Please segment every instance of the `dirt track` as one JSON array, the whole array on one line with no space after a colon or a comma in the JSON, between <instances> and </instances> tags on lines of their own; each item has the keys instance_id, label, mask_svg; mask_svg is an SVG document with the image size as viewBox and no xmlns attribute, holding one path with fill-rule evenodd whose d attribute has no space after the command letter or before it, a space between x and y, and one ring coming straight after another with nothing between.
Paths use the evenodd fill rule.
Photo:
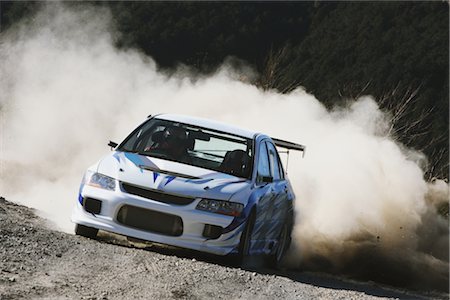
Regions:
<instances>
[{"instance_id":1,"label":"dirt track","mask_svg":"<svg viewBox=\"0 0 450 300\"><path fill-rule=\"evenodd\" d=\"M93 240L48 229L50 225L35 215L31 209L0 199L0 299L164 299L390 299L394 298L411 299L448 298L448 295L421 295L380 286L375 284L350 281L322 274L291 272L276 272L265 268L243 270L226 265L220 257L204 255L191 251L169 248L148 244L130 244L124 238L104 233L100 235L99 240Z\"/></svg>"}]
</instances>

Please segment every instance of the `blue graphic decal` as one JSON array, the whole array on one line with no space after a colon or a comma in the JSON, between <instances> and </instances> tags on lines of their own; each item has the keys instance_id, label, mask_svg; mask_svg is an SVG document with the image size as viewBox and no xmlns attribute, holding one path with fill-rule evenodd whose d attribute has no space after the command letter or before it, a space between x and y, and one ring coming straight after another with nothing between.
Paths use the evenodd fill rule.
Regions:
<instances>
[{"instance_id":1,"label":"blue graphic decal","mask_svg":"<svg viewBox=\"0 0 450 300\"><path fill-rule=\"evenodd\" d=\"M159 175L159 173L153 172L153 181L155 182Z\"/></svg>"},{"instance_id":2,"label":"blue graphic decal","mask_svg":"<svg viewBox=\"0 0 450 300\"><path fill-rule=\"evenodd\" d=\"M245 224L241 224L240 227L237 227L232 235L227 238L226 241L230 240L234 238L243 231L245 226L243 225Z\"/></svg>"},{"instance_id":3,"label":"blue graphic decal","mask_svg":"<svg viewBox=\"0 0 450 300\"><path fill-rule=\"evenodd\" d=\"M177 177L173 176L167 176L166 179L167 177L167 182L163 185L165 186L175 179Z\"/></svg>"},{"instance_id":4,"label":"blue graphic decal","mask_svg":"<svg viewBox=\"0 0 450 300\"><path fill-rule=\"evenodd\" d=\"M132 162L135 166L139 168L141 173L144 171L138 166L143 165L145 165L145 163L140 156L132 153L125 152L124 154L126 158Z\"/></svg>"},{"instance_id":5,"label":"blue graphic decal","mask_svg":"<svg viewBox=\"0 0 450 300\"><path fill-rule=\"evenodd\" d=\"M83 198L81 194L83 189L85 180L85 176L84 176L80 185L79 189L79 193L78 200L80 204L83 204Z\"/></svg>"},{"instance_id":6,"label":"blue graphic decal","mask_svg":"<svg viewBox=\"0 0 450 300\"><path fill-rule=\"evenodd\" d=\"M121 162L120 157L118 153L117 152L112 155L120 164Z\"/></svg>"},{"instance_id":7,"label":"blue graphic decal","mask_svg":"<svg viewBox=\"0 0 450 300\"><path fill-rule=\"evenodd\" d=\"M184 181L186 182L198 184L203 184L208 182L214 180L213 178L208 178L210 179L188 179Z\"/></svg>"}]
</instances>

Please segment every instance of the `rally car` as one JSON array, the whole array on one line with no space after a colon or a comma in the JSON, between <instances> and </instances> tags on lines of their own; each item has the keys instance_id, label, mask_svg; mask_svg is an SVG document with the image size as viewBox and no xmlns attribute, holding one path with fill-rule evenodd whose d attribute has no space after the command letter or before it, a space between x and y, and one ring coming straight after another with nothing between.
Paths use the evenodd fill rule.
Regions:
<instances>
[{"instance_id":1,"label":"rally car","mask_svg":"<svg viewBox=\"0 0 450 300\"><path fill-rule=\"evenodd\" d=\"M162 114L150 116L131 133L120 145L110 141L113 151L87 170L81 183L77 204L72 215L76 234L92 238L96 237L99 229L137 239L202 251L219 255L233 254L241 260L250 255L264 254L272 258L275 264L279 263L290 243L294 217L294 194L279 157L277 147L304 151L304 146L270 137L266 135L213 121L179 115Z\"/></svg>"}]
</instances>

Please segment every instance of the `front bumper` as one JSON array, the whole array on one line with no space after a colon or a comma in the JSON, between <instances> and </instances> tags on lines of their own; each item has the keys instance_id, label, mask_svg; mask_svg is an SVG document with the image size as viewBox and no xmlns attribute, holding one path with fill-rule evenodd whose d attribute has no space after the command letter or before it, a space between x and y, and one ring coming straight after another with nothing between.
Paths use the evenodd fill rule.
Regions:
<instances>
[{"instance_id":1,"label":"front bumper","mask_svg":"<svg viewBox=\"0 0 450 300\"><path fill-rule=\"evenodd\" d=\"M125 193L119 190L113 191L106 190L90 186L84 185L80 192L80 196L84 198L91 198L103 201L100 214L94 214L87 212L78 201L73 211L71 219L74 223L83 225L119 234L149 241L221 255L226 255L236 249L239 243L243 225L240 226L233 230L222 235L216 239L208 239L203 236L203 231L206 224L218 226L225 228L230 225L234 218L233 217L196 210L195 207L201 199L195 199L191 204L185 205L176 205L164 203ZM129 205L142 208L178 216L182 219L183 225L183 233L179 236L169 236L133 228L122 224L117 221L117 215L120 209L123 205Z\"/></svg>"}]
</instances>

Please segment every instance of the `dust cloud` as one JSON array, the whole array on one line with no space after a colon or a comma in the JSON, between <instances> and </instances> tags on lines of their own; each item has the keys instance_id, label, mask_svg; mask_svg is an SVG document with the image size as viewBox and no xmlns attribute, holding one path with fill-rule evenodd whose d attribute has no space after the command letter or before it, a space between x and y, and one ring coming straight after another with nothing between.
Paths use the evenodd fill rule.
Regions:
<instances>
[{"instance_id":1,"label":"dust cloud","mask_svg":"<svg viewBox=\"0 0 450 300\"><path fill-rule=\"evenodd\" d=\"M149 114L165 112L186 114L218 120L265 132L272 136L307 145L306 157L291 151L288 172L297 196L295 225L292 244L287 262L287 267L323 271L417 288L448 290L448 221L436 213L436 203L449 203L448 184L440 180L426 183L420 166L427 160L419 153L408 150L387 134L390 123L389 115L380 110L372 97L366 96L352 102L348 106L328 110L312 95L299 88L288 94L280 94L276 91L264 91L253 85L242 81L242 71L235 70L225 64L213 75L206 77L192 75L184 68L170 74L159 71L153 60L135 49L117 49L114 45L116 34L109 10L80 5L70 8L52 2L30 19L0 34L0 105L1 119L0 194L8 199L37 209L60 230L72 232L74 226L69 222L71 209L76 202L78 186L85 169L109 151L107 140L120 141Z\"/></svg>"}]
</instances>

